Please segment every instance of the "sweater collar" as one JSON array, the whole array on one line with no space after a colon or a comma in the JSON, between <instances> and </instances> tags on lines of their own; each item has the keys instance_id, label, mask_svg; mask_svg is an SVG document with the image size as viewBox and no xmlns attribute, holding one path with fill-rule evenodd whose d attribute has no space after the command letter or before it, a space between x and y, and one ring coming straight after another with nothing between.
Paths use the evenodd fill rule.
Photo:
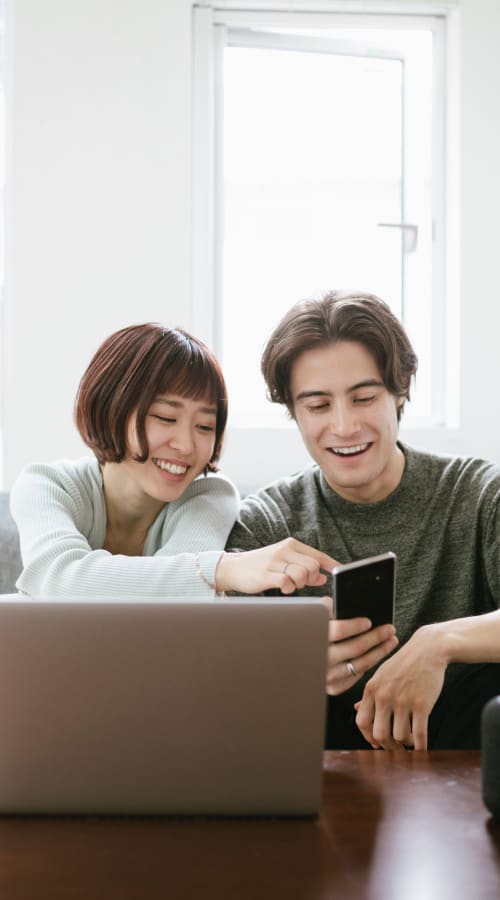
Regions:
<instances>
[{"instance_id":1,"label":"sweater collar","mask_svg":"<svg viewBox=\"0 0 500 900\"><path fill-rule=\"evenodd\" d=\"M395 510L409 504L413 506L422 503L422 485L417 476L417 452L398 441L398 445L405 457L405 468L401 479L397 487L385 498L377 502L365 504L350 501L340 496L329 486L321 470L317 467L316 476L319 491L325 503L332 515L350 518L360 526L363 522L368 525L376 520L382 528L386 517L391 519Z\"/></svg>"}]
</instances>

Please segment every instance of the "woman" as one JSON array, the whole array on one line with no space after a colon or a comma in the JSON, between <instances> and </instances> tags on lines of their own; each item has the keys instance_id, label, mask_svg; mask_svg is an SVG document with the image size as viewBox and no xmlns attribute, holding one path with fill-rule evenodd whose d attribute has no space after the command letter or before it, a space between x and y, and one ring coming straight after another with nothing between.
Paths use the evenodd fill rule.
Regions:
<instances>
[{"instance_id":1,"label":"woman","mask_svg":"<svg viewBox=\"0 0 500 900\"><path fill-rule=\"evenodd\" d=\"M216 472L227 418L227 391L218 362L206 346L185 331L151 323L124 328L110 336L96 352L81 380L75 404L75 422L84 441L95 456L29 466L23 471L11 491L11 511L19 529L24 569L16 585L21 593L32 597L161 598L169 596L211 598L229 590L250 594L277 587L287 594L307 584L325 583L319 567L328 568L335 562L320 552L292 540L243 554L223 554L223 548L237 514L239 499L234 485Z\"/></svg>"}]
</instances>

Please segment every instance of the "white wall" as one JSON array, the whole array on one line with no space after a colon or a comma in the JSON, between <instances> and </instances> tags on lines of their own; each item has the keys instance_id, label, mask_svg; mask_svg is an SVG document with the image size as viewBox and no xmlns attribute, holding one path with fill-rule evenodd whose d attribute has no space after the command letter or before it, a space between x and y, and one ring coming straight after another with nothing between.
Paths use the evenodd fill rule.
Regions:
<instances>
[{"instance_id":1,"label":"white wall","mask_svg":"<svg viewBox=\"0 0 500 900\"><path fill-rule=\"evenodd\" d=\"M4 426L5 484L9 485L22 465L33 458L48 459L81 453L83 446L72 424L72 405L78 381L93 351L104 337L121 326L150 319L182 324L190 319L190 57L191 11L187 0L43 0L11 0L8 25L8 130L11 141L7 171L9 190L6 225L9 233L4 318Z\"/></svg>"},{"instance_id":2,"label":"white wall","mask_svg":"<svg viewBox=\"0 0 500 900\"><path fill-rule=\"evenodd\" d=\"M72 423L72 403L78 380L92 352L103 338L120 326L149 319L191 326L191 3L187 0L43 0L10 0L8 31L8 132L7 267L4 309L4 482L9 486L23 464L31 460L77 455L83 449ZM500 409L497 386L500 381L500 294L497 277L500 194L500 114L497 107L500 88L500 4L495 0L460 0L461 37L460 50L460 256L459 265L461 328L460 369L454 373L461 386L460 424L456 430L407 435L414 443L434 449L488 456L500 462ZM229 433L224 468L247 488L300 466L307 458L294 431L282 431L264 446L247 431ZM414 0L413 7L427 9L428 3Z\"/></svg>"}]
</instances>

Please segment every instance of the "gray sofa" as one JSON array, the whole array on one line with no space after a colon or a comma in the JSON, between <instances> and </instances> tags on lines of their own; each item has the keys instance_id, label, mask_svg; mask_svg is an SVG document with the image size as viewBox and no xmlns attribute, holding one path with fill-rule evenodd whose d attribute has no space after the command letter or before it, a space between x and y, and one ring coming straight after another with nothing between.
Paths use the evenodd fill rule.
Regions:
<instances>
[{"instance_id":1,"label":"gray sofa","mask_svg":"<svg viewBox=\"0 0 500 900\"><path fill-rule=\"evenodd\" d=\"M15 584L22 568L17 528L10 514L9 503L9 493L0 491L0 594L16 592Z\"/></svg>"}]
</instances>

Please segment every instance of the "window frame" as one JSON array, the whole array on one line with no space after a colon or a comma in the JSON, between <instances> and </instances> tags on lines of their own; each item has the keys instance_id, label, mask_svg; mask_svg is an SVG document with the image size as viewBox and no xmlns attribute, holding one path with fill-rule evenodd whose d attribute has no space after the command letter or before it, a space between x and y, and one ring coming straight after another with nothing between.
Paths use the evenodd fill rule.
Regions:
<instances>
[{"instance_id":1,"label":"window frame","mask_svg":"<svg viewBox=\"0 0 500 900\"><path fill-rule=\"evenodd\" d=\"M431 421L410 426L410 434L433 434L436 429L455 428L458 424L458 379L454 376L458 369L458 294L455 268L458 255L457 225L449 220L456 205L457 161L449 155L458 126L453 114L456 104L456 85L449 78L449 25L455 3L429 4L424 14L417 13L405 3L398 4L397 13L369 12L358 11L346 13L334 3L325 11L275 11L226 8L223 1L215 5L208 4L193 8L193 215L193 291L192 318L194 330L220 354L222 344L222 330L218 302L222 285L222 195L221 161L222 123L215 94L222 84L222 53L226 29L313 27L323 28L348 27L396 29L431 28L434 34L435 58L439 64L434 66L433 172L442 189L433 192L433 300L432 309L433 407ZM252 440L267 441L270 432L277 430L264 426L260 428L232 429L252 434ZM455 182L448 176L448 167Z\"/></svg>"}]
</instances>

